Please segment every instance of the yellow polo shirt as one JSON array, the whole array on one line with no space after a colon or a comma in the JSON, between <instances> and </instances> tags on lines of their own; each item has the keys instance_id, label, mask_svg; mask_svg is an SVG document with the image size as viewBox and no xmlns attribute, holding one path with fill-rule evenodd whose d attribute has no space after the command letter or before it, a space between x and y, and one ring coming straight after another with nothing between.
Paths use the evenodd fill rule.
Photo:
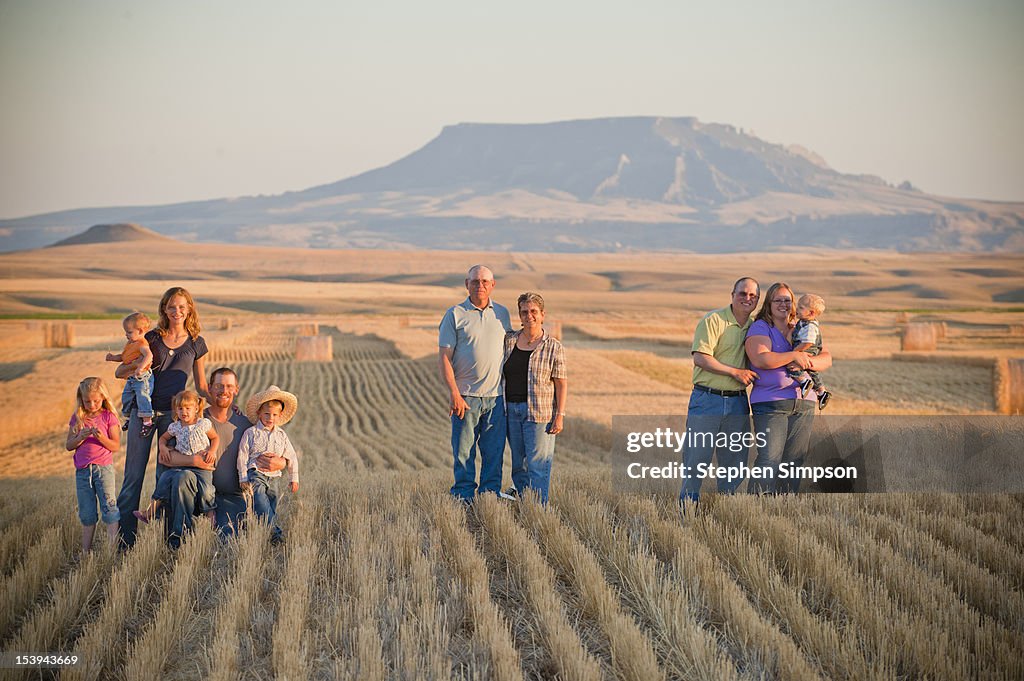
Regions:
<instances>
[{"instance_id":1,"label":"yellow polo shirt","mask_svg":"<svg viewBox=\"0 0 1024 681\"><path fill-rule=\"evenodd\" d=\"M721 363L738 368L748 368L744 345L746 333L753 319L752 314L742 326L738 323L730 306L708 312L697 326L693 337L692 352L699 352L712 356ZM720 390L744 390L744 385L728 376L718 374L702 369L695 364L692 377L694 384Z\"/></svg>"}]
</instances>

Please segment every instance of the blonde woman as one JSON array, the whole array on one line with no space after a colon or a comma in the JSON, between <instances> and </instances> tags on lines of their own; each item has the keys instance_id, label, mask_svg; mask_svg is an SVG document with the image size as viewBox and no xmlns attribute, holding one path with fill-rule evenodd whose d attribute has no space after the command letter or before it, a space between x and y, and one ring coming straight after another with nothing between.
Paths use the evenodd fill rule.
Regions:
<instances>
[{"instance_id":1,"label":"blonde woman","mask_svg":"<svg viewBox=\"0 0 1024 681\"><path fill-rule=\"evenodd\" d=\"M120 531L121 540L126 547L133 546L136 537L137 519L132 513L139 508L143 482L154 436L163 436L172 420L171 403L174 396L185 389L190 375L194 378L195 391L204 399L209 399L204 363L208 348L202 336L198 312L191 294L184 288L174 287L167 290L160 299L158 327L148 332L145 336L153 355L152 366L154 385L151 397L156 428L143 434L140 421L135 415L130 419L127 440L124 478L117 505L122 512ZM167 467L157 462L157 480ZM116 374L119 378L124 378L122 367L118 367Z\"/></svg>"},{"instance_id":2,"label":"blonde woman","mask_svg":"<svg viewBox=\"0 0 1024 681\"><path fill-rule=\"evenodd\" d=\"M512 478L516 493L522 495L528 488L537 493L542 503L547 503L556 435L563 430L567 392L565 357L562 344L543 329L544 300L538 293L527 292L518 297L518 311L522 326L521 330L508 333L505 338L503 361L503 389L507 414L507 434L512 456Z\"/></svg>"}]
</instances>

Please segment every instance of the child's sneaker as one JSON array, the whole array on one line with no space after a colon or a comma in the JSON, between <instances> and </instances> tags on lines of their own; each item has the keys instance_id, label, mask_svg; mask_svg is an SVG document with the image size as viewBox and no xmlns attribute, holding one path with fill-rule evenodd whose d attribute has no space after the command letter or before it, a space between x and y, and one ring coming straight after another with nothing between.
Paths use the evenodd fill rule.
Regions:
<instances>
[{"instance_id":1,"label":"child's sneaker","mask_svg":"<svg viewBox=\"0 0 1024 681\"><path fill-rule=\"evenodd\" d=\"M140 437L144 438L148 437L154 431L155 427L155 423L151 423L149 424L143 424L139 432Z\"/></svg>"},{"instance_id":2,"label":"child's sneaker","mask_svg":"<svg viewBox=\"0 0 1024 681\"><path fill-rule=\"evenodd\" d=\"M809 377L805 377L800 383L800 387L803 395L807 395L813 384L813 380Z\"/></svg>"},{"instance_id":3,"label":"child's sneaker","mask_svg":"<svg viewBox=\"0 0 1024 681\"><path fill-rule=\"evenodd\" d=\"M831 397L831 393L827 391L822 391L818 397L818 402L819 410L823 410L827 405Z\"/></svg>"},{"instance_id":4,"label":"child's sneaker","mask_svg":"<svg viewBox=\"0 0 1024 681\"><path fill-rule=\"evenodd\" d=\"M130 423L130 420L126 418L121 428L122 431L128 431Z\"/></svg>"}]
</instances>

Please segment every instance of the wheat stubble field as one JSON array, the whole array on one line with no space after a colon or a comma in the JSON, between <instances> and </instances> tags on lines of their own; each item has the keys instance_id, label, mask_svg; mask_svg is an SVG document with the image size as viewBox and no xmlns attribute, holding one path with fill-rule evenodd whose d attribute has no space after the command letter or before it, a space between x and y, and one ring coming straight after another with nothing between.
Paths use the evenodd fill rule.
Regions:
<instances>
[{"instance_id":1,"label":"wheat stubble field","mask_svg":"<svg viewBox=\"0 0 1024 681\"><path fill-rule=\"evenodd\" d=\"M837 362L830 376L837 413L993 414L993 358L1024 355L1021 258L819 253L821 277L801 282L761 263L764 256L597 256L337 253L212 247L188 269L149 278L128 246L107 244L0 256L2 328L0 465L0 648L6 651L74 651L86 661L59 678L639 679L1018 679L1024 677L1024 502L1020 495L907 494L773 498L707 496L701 514L681 518L673 497L626 495L613 488L607 464L611 415L684 413L689 391L688 341L702 310L725 304L733 278L746 273L821 293L831 305L822 326ZM86 375L113 376L104 352L119 347L119 315L135 307L150 312L166 286L181 283L196 295L212 351L207 367L229 364L239 372L243 398L273 382L299 395L300 413L287 429L303 457L303 488L282 502L287 544L273 547L259 525L226 544L202 529L177 554L164 549L159 531L149 527L127 556L104 550L80 556L70 457L61 446L76 383ZM461 298L458 287L466 267L477 260L491 263L499 278L496 300L508 304L527 287L546 294L550 321L561 321L570 365L570 420L558 441L550 508L484 499L467 512L447 498L450 453L443 392L435 374L436 322L444 308ZM934 351L900 353L900 331L907 321L945 321L948 328ZM40 316L58 311L94 317L75 321L73 348L42 348ZM295 341L313 322L334 344L331 361L295 362Z\"/></svg>"}]
</instances>

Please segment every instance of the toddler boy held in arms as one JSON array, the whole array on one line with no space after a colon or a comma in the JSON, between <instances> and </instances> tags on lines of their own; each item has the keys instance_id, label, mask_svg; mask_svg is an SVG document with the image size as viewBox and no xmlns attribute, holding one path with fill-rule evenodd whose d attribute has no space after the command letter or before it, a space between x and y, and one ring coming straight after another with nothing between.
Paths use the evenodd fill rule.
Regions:
<instances>
[{"instance_id":1,"label":"toddler boy held in arms","mask_svg":"<svg viewBox=\"0 0 1024 681\"><path fill-rule=\"evenodd\" d=\"M802 351L812 356L817 356L822 350L822 340L818 318L824 313L825 305L821 297L814 294L804 294L798 300L796 309L797 321L792 333L791 342L794 351ZM787 374L799 383L802 393L806 394L812 386L816 392L819 409L825 409L832 394L826 390L817 371L804 370L791 366L787 368Z\"/></svg>"},{"instance_id":2,"label":"toddler boy held in arms","mask_svg":"<svg viewBox=\"0 0 1024 681\"><path fill-rule=\"evenodd\" d=\"M107 353L106 361L119 362L130 369L132 373L127 378L122 394L122 413L126 419L122 429L127 431L133 405L142 421L141 437L147 437L152 430L154 413L151 401L151 397L154 385L154 379L151 367L153 356L145 336L151 325L149 318L142 312L134 312L123 319L122 323L127 341L120 354Z\"/></svg>"}]
</instances>

